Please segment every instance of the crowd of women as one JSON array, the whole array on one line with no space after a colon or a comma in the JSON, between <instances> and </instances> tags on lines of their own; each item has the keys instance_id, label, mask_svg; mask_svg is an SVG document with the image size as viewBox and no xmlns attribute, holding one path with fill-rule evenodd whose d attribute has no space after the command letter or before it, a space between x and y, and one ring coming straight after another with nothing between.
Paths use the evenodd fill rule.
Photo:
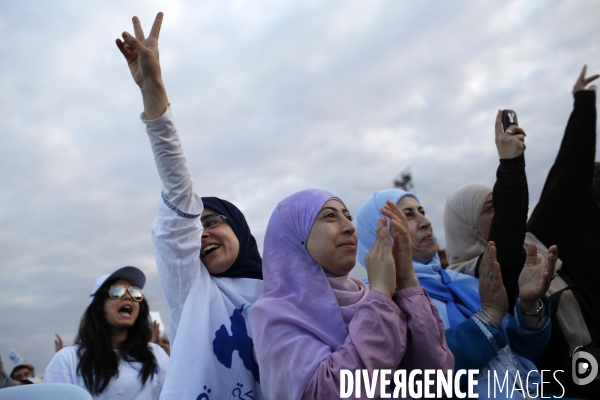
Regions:
<instances>
[{"instance_id":1,"label":"crowd of women","mask_svg":"<svg viewBox=\"0 0 600 400\"><path fill-rule=\"evenodd\" d=\"M158 215L152 229L156 261L167 304L171 341L170 360L158 346L150 343L148 308L142 290L146 278L139 269L127 266L97 280L75 344L59 351L47 368L43 381L72 383L87 389L96 398L163 399L332 399L340 397L340 370L440 370L479 369L475 391L481 399L489 396L487 381L490 372L508 378L508 384L495 393L496 398L530 398L540 391L543 369L567 370L571 352L598 337L595 321L600 321L600 304L594 286L600 279L593 252L600 240L600 219L592 195L596 127L595 88L586 86L599 76L586 77L585 67L574 88L575 105L556 161L548 176L540 200L528 221L528 184L525 173L525 132L515 124L504 128L500 110L495 122L495 140L500 160L494 188L479 184L463 186L448 197L443 221L450 265L446 270L440 263L432 227L417 196L397 189L377 191L362 204L354 220L342 199L327 191L307 188L278 202L267 225L262 259L243 213L232 203L216 197L199 197L203 187L192 182L161 76L158 41L163 15L159 12L147 38L138 19L133 17L134 35L125 32L116 42L142 95L144 108L141 120L145 124L162 184ZM559 383L544 392L544 396L586 397L585 389L567 383L567 374ZM368 283L348 276L357 261L367 269Z\"/></svg>"}]
</instances>

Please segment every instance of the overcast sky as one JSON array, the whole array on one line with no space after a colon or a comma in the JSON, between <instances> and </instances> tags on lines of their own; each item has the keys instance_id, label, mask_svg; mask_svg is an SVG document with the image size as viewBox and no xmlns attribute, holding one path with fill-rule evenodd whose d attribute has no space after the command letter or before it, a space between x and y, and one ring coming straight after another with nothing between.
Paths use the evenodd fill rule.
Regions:
<instances>
[{"instance_id":1,"label":"overcast sky","mask_svg":"<svg viewBox=\"0 0 600 400\"><path fill-rule=\"evenodd\" d=\"M163 77L198 194L226 198L242 208L261 249L268 217L279 200L296 191L316 186L339 194L353 213L372 192L390 187L397 174L410 166L419 196L443 245L442 213L446 196L459 186L474 181L493 184L498 161L494 141L494 121L498 108L514 108L527 135L527 170L532 210L555 156L572 106L571 88L585 62L591 74L600 72L600 4L596 1L323 1L118 1L86 2L65 0L48 2L0 0L0 188L0 353L9 371L8 350L15 348L42 373L54 353L53 334L58 333L71 344L95 278L124 265L138 265L149 277L145 292L152 308L167 318L150 235L161 188L143 124L139 120L142 98L114 41L124 29L132 32L131 17L138 14L147 33L158 10L166 13L159 43Z\"/></svg>"}]
</instances>

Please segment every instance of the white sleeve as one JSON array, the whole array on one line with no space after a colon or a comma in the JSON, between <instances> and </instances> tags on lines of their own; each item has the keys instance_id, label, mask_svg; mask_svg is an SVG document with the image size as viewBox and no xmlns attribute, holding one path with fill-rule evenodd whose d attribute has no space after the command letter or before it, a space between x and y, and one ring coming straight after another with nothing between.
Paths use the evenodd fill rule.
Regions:
<instances>
[{"instance_id":1,"label":"white sleeve","mask_svg":"<svg viewBox=\"0 0 600 400\"><path fill-rule=\"evenodd\" d=\"M43 383L58 383L77 384L76 371L78 363L77 348L76 346L68 346L56 353L47 367L44 373L43 379Z\"/></svg>"},{"instance_id":2,"label":"white sleeve","mask_svg":"<svg viewBox=\"0 0 600 400\"><path fill-rule=\"evenodd\" d=\"M174 205L163 195L159 203L159 212L152 228L152 238L154 243L156 262L165 297L168 315L172 345L176 342L177 331L181 318L182 311L187 297L194 280L200 280L201 290L208 291L210 284L210 274L200 274L200 270L205 268L200 259L201 239L203 229L199 218L203 207L201 199L194 194L193 201L193 208L198 214L188 214Z\"/></svg>"},{"instance_id":3,"label":"white sleeve","mask_svg":"<svg viewBox=\"0 0 600 400\"><path fill-rule=\"evenodd\" d=\"M163 194L169 202L181 210L191 214L196 214L200 212L194 208L195 204L193 189L193 184L180 141L173 119L170 107L170 105L163 115L157 119L153 120L146 120L143 112L140 117L142 121L146 126L146 130L149 138L159 176L163 184Z\"/></svg>"},{"instance_id":4,"label":"white sleeve","mask_svg":"<svg viewBox=\"0 0 600 400\"><path fill-rule=\"evenodd\" d=\"M156 120L146 120L143 112L140 118L145 125L153 152L158 172L163 185L163 189L159 206L159 214L153 225L152 236L154 242L157 266L167 305L171 339L174 344L184 304L194 279L200 279L197 272L203 267L200 258L202 227L199 218L203 209L202 201L194 192L191 177L172 116L170 106L165 113Z\"/></svg>"}]
</instances>

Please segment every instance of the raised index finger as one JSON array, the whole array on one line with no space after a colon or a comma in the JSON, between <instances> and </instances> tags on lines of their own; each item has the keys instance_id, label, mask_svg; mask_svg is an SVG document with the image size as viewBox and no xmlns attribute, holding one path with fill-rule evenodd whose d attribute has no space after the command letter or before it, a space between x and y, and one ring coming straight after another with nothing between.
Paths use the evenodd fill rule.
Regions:
<instances>
[{"instance_id":1,"label":"raised index finger","mask_svg":"<svg viewBox=\"0 0 600 400\"><path fill-rule=\"evenodd\" d=\"M136 38L141 41L145 39L144 33L139 19L136 15L132 19L134 29L134 33Z\"/></svg>"},{"instance_id":2,"label":"raised index finger","mask_svg":"<svg viewBox=\"0 0 600 400\"><path fill-rule=\"evenodd\" d=\"M498 110L496 118L495 126L495 130L496 138L497 138L504 132L502 124L502 110Z\"/></svg>"},{"instance_id":3,"label":"raised index finger","mask_svg":"<svg viewBox=\"0 0 600 400\"><path fill-rule=\"evenodd\" d=\"M152 27L151 30L149 37L153 37L157 39L159 38L159 35L162 23L163 17L163 13L159 12L156 17Z\"/></svg>"}]
</instances>

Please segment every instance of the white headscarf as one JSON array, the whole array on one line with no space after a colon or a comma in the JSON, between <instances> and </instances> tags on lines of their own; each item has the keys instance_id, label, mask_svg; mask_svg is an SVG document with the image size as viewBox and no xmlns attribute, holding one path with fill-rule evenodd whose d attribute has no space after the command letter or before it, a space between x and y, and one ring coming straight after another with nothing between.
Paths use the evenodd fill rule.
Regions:
<instances>
[{"instance_id":1,"label":"white headscarf","mask_svg":"<svg viewBox=\"0 0 600 400\"><path fill-rule=\"evenodd\" d=\"M486 199L493 191L492 187L484 184L477 183L473 183L464 186L453 192L448 198L445 206L444 215L444 225L446 240L446 248L449 264L452 265L462 263L476 258L484 252L487 242L477 230L478 223L481 212Z\"/></svg>"},{"instance_id":2,"label":"white headscarf","mask_svg":"<svg viewBox=\"0 0 600 400\"><path fill-rule=\"evenodd\" d=\"M477 259L485 250L487 242L477 230L478 221L487 196L493 192L493 188L487 185L478 183L472 183L459 188L448 197L444 212L444 226L446 238L446 248L450 269L469 274L474 276ZM523 248L527 249L529 243L535 243L537 247L537 263L539 264L547 258L548 250L533 234L527 232ZM555 270L560 270L562 266L561 260L557 259Z\"/></svg>"}]
</instances>

